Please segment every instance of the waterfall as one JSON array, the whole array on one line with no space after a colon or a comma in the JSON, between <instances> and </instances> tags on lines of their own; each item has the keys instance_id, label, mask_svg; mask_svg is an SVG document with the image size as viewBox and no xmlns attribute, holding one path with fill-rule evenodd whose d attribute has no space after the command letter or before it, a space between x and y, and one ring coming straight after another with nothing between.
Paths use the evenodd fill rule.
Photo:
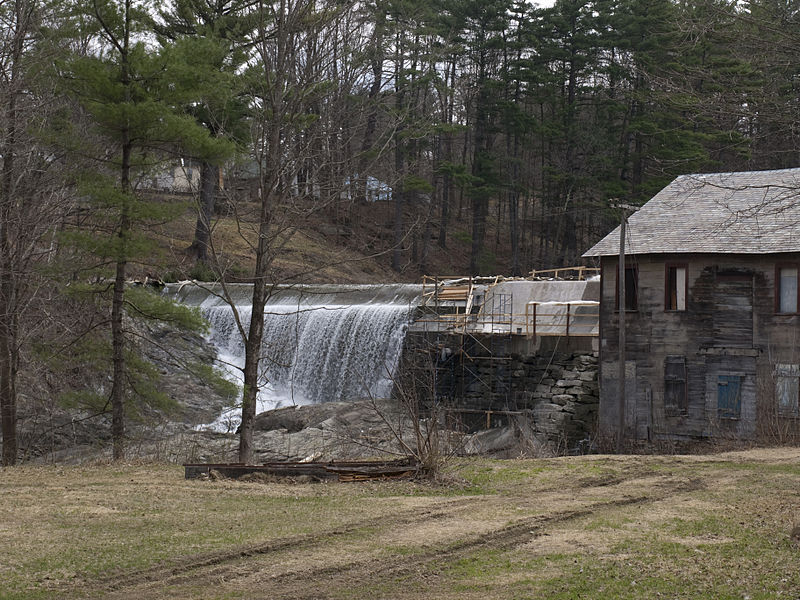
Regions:
<instances>
[{"instance_id":1,"label":"waterfall","mask_svg":"<svg viewBox=\"0 0 800 600\"><path fill-rule=\"evenodd\" d=\"M421 285L390 285L304 285L274 287L265 310L265 325L261 364L261 380L258 411L294 404L308 404L368 397L388 397L392 391L394 371L399 361L406 329L421 296ZM210 340L216 347L220 361L228 365L229 374L241 384L241 369L244 365L244 343L235 322L233 309L221 296L221 287L213 284L172 284L168 290L176 299L186 304L199 306L211 325ZM233 284L227 288L246 331L249 322L251 285Z\"/></svg>"}]
</instances>

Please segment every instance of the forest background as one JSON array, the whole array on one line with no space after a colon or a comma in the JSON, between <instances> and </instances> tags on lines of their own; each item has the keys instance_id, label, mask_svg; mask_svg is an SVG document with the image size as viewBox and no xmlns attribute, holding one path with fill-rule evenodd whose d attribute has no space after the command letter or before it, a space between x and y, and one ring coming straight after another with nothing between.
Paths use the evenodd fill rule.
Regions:
<instances>
[{"instance_id":1,"label":"forest background","mask_svg":"<svg viewBox=\"0 0 800 600\"><path fill-rule=\"evenodd\" d=\"M800 108L800 3L793 1L562 0L549 7L509 0L377 0L372 2L301 0L175 0L167 4L135 0L0 0L0 392L4 465L18 460L18 406L79 406L85 418L110 418L115 457L123 456L125 414L168 403L141 348L145 337L131 322L165 320L193 330L204 328L198 316L128 283L131 279L253 281L255 306L265 301L271 284L280 282L417 280L422 274L523 274L535 269L570 265L619 220L616 203L641 204L677 175L694 172L798 167ZM156 183L178 170L195 185L185 194ZM255 319L240 330L257 356L259 325ZM257 359L244 392L256 390ZM194 364L195 376L215 377Z\"/></svg>"}]
</instances>

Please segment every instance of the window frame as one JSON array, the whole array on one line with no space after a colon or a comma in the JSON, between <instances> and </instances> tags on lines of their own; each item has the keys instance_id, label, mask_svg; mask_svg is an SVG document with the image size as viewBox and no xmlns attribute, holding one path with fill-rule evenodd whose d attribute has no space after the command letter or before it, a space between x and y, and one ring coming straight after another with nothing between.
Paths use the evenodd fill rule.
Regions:
<instances>
[{"instance_id":1,"label":"window frame","mask_svg":"<svg viewBox=\"0 0 800 600\"><path fill-rule=\"evenodd\" d=\"M775 264L774 296L774 304L775 314L782 315L795 315L800 314L800 263L794 262L783 262ZM797 273L797 285L795 309L793 312L785 312L781 311L781 269L795 269Z\"/></svg>"},{"instance_id":2,"label":"window frame","mask_svg":"<svg viewBox=\"0 0 800 600\"><path fill-rule=\"evenodd\" d=\"M633 273L633 288L634 292L633 297L635 301L633 308L627 308L626 306L625 312L638 312L638 279L638 265L630 265L625 264L626 282L627 284L627 274L629 271ZM619 268L617 263L615 270L615 312L619 312ZM626 303L627 305L630 301L631 295L626 285L625 295Z\"/></svg>"},{"instance_id":3,"label":"window frame","mask_svg":"<svg viewBox=\"0 0 800 600\"><path fill-rule=\"evenodd\" d=\"M796 418L800 417L800 365L789 363L777 363L775 367L774 375L775 379L775 397L777 414L781 417L792 418ZM783 406L781 390L784 379L795 382L790 386L795 388L795 396L793 406L787 408Z\"/></svg>"},{"instance_id":4,"label":"window frame","mask_svg":"<svg viewBox=\"0 0 800 600\"><path fill-rule=\"evenodd\" d=\"M745 376L746 375L734 373L721 373L717 375L717 415L718 419L728 421L741 420L742 394ZM728 386L733 380L737 380L736 412L729 411L730 403L727 403L725 409L720 405L720 391L723 385Z\"/></svg>"},{"instance_id":5,"label":"window frame","mask_svg":"<svg viewBox=\"0 0 800 600\"><path fill-rule=\"evenodd\" d=\"M664 410L666 416L684 416L688 415L688 370L686 356L682 355L667 355L664 359ZM671 383L677 384L676 388L682 388L682 397L680 402L668 402L669 395L667 391ZM679 377L669 373L668 364L676 365L680 365L682 372Z\"/></svg>"},{"instance_id":6,"label":"window frame","mask_svg":"<svg viewBox=\"0 0 800 600\"><path fill-rule=\"evenodd\" d=\"M665 312L685 312L688 310L689 296L689 267L688 263L668 262L665 265L665 287L664 285L665 295L664 308ZM671 288L670 269L677 269L682 267L685 271L684 286L684 308L670 308L671 292ZM677 294L677 280L676 282L676 296ZM676 297L676 306L677 304L677 295Z\"/></svg>"}]
</instances>

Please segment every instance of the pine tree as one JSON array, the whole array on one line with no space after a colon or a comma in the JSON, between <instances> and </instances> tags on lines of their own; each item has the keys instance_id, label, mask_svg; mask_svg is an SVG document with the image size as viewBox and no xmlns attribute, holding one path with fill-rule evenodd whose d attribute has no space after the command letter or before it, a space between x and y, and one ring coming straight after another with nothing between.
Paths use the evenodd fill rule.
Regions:
<instances>
[{"instance_id":1,"label":"pine tree","mask_svg":"<svg viewBox=\"0 0 800 600\"><path fill-rule=\"evenodd\" d=\"M192 64L188 74L193 77L203 100L189 105L186 110L214 137L222 137L243 145L249 133L243 92L238 74L247 58L246 48L253 25L249 0L178 0L168 10L159 9L159 20L154 23L153 28L167 47L180 41L187 64ZM194 238L190 249L202 264L208 262L212 220L219 179L219 163L202 159L197 219Z\"/></svg>"},{"instance_id":2,"label":"pine tree","mask_svg":"<svg viewBox=\"0 0 800 600\"><path fill-rule=\"evenodd\" d=\"M170 219L180 207L146 200L136 189L137 176L160 160L164 154L185 147L196 155L210 159L229 152L228 144L211 138L207 130L198 125L193 116L183 113L182 108L198 96L193 81L185 77L186 67L179 48L168 47L157 53L147 46L146 28L150 7L138 0L91 0L87 15L97 32L97 49L93 55L73 57L66 65L72 92L80 104L95 136L96 146L80 148L81 153L94 156L93 168L78 177L79 188L85 196L94 231L71 231L69 237L77 246L97 258L99 267L110 266L114 277L108 282L99 275L97 283L71 286L74 291L98 294L99 298L110 298L111 386L109 397L112 415L113 457L118 460L124 456L126 400L137 390L132 389L131 350L124 318L126 313L170 319L188 326L200 327L198 317L165 301L127 288L129 262L147 254L149 249L141 229L150 221Z\"/></svg>"},{"instance_id":3,"label":"pine tree","mask_svg":"<svg viewBox=\"0 0 800 600\"><path fill-rule=\"evenodd\" d=\"M728 27L727 34L735 40L730 46L740 64L749 65L751 70L746 76L751 84L737 94L738 105L733 108L743 135L748 139L750 153L742 157L746 168L767 169L796 167L800 162L800 141L797 134L798 113L800 109L800 6L797 1L755 0L738 5L735 25ZM739 82L745 79L740 68L728 70L728 74L736 74Z\"/></svg>"},{"instance_id":4,"label":"pine tree","mask_svg":"<svg viewBox=\"0 0 800 600\"><path fill-rule=\"evenodd\" d=\"M474 120L469 193L471 202L472 236L469 273L479 274L490 268L485 252L485 240L490 201L499 191L501 180L494 146L498 124L498 93L500 89L498 67L503 46L502 33L507 25L508 0L495 0L491 2L470 1L457 4L457 13L463 21L465 45L468 49L469 67L473 74L475 89L471 102L471 110Z\"/></svg>"}]
</instances>

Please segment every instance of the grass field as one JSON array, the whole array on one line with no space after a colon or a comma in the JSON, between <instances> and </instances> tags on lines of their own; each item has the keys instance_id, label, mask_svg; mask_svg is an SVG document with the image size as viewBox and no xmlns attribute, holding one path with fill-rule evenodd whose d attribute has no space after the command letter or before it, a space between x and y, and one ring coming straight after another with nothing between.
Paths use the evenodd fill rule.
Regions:
<instances>
[{"instance_id":1,"label":"grass field","mask_svg":"<svg viewBox=\"0 0 800 600\"><path fill-rule=\"evenodd\" d=\"M292 484L227 481L185 481L180 466L155 464L19 467L0 471L0 598L388 598L408 599L605 598L800 598L800 550L790 538L791 527L800 521L800 448L754 450L706 456L594 456L539 460L500 461L472 459L449 464L444 483L393 482Z\"/></svg>"}]
</instances>

